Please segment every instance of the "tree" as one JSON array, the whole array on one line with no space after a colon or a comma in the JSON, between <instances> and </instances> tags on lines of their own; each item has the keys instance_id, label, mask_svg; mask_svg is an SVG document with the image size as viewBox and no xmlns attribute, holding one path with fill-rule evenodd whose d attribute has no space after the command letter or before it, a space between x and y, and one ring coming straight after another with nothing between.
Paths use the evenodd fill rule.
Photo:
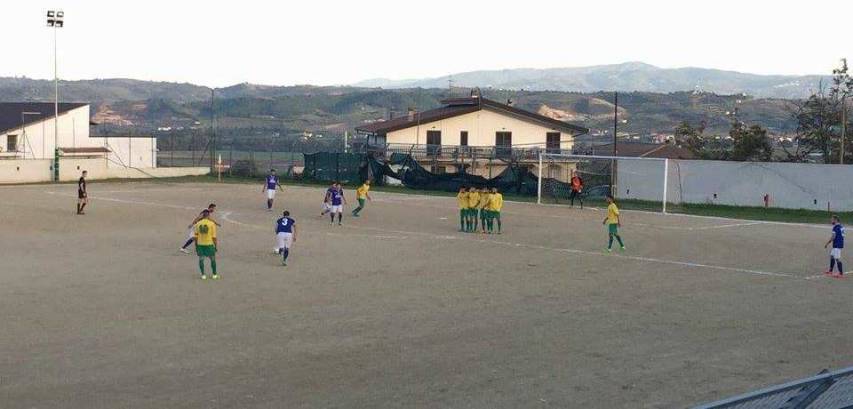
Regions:
<instances>
[{"instance_id":1,"label":"tree","mask_svg":"<svg viewBox=\"0 0 853 409\"><path fill-rule=\"evenodd\" d=\"M733 144L730 156L732 160L739 161L770 161L772 157L772 145L765 129L758 125L747 126L741 122L737 121L733 123L729 134L733 140Z\"/></svg>"},{"instance_id":2,"label":"tree","mask_svg":"<svg viewBox=\"0 0 853 409\"><path fill-rule=\"evenodd\" d=\"M709 160L722 160L726 158L727 154L724 142L715 137L710 137L703 134L705 129L704 124L695 127L686 121L682 121L674 130L674 137L676 145L690 150L696 157Z\"/></svg>"},{"instance_id":3,"label":"tree","mask_svg":"<svg viewBox=\"0 0 853 409\"><path fill-rule=\"evenodd\" d=\"M842 59L840 67L833 70L832 84L828 92L821 82L817 91L805 100L792 103L791 115L797 123L795 142L793 147L783 147L790 161L805 161L811 154L819 153L824 163L838 163L838 155L832 155L833 151L837 153L840 149L842 114L842 101L853 95L853 79L849 74L847 59ZM850 146L849 132L844 136L845 144L845 159ZM850 127L850 117L846 128Z\"/></svg>"},{"instance_id":4,"label":"tree","mask_svg":"<svg viewBox=\"0 0 853 409\"><path fill-rule=\"evenodd\" d=\"M783 147L790 161L800 162L805 161L812 153L819 153L824 163L829 163L831 150L836 133L835 124L840 122L840 102L826 95L825 88L821 85L817 92L804 101L799 101L792 103L792 115L797 123L796 135L794 139L794 148Z\"/></svg>"}]
</instances>

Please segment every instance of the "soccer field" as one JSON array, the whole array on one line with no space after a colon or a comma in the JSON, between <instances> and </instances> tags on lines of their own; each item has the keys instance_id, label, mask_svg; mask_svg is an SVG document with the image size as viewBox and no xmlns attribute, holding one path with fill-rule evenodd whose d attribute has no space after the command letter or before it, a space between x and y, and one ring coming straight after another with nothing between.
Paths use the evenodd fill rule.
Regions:
<instances>
[{"instance_id":1,"label":"soccer field","mask_svg":"<svg viewBox=\"0 0 853 409\"><path fill-rule=\"evenodd\" d=\"M625 252L605 253L604 211L507 202L503 211L504 235L460 234L455 198L377 192L358 220L348 216L355 200L351 189L343 226L330 226L327 218L318 218L324 188L288 187L276 197L276 213L267 212L260 181L253 185L168 183L91 183L88 215L75 217L76 185L0 186L0 317L0 408L671 408L687 406L853 364L853 329L850 325L853 279L826 279L828 226L792 225L635 212L623 212ZM176 251L186 238L186 226L209 201L218 204L220 281L200 281L195 256ZM273 253L275 220L285 208L296 218L299 234L286 268Z\"/></svg>"}]
</instances>

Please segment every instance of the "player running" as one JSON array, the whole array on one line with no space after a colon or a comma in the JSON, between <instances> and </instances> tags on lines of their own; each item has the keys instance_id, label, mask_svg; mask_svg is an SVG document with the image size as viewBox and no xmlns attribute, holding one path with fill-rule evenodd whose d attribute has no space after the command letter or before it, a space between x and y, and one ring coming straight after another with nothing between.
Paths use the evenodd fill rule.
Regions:
<instances>
[{"instance_id":1,"label":"player running","mask_svg":"<svg viewBox=\"0 0 853 409\"><path fill-rule=\"evenodd\" d=\"M363 209L367 200L372 201L372 199L369 194L371 182L370 180L366 180L356 191L356 197L359 204L357 208L352 211L352 217L360 217L359 214Z\"/></svg>"},{"instance_id":2,"label":"player running","mask_svg":"<svg viewBox=\"0 0 853 409\"><path fill-rule=\"evenodd\" d=\"M497 234L502 234L501 212L503 204L503 197L497 188L493 188L490 196L489 209L488 229L489 233L493 232L494 224L495 220L497 223Z\"/></svg>"},{"instance_id":3,"label":"player running","mask_svg":"<svg viewBox=\"0 0 853 409\"><path fill-rule=\"evenodd\" d=\"M608 204L607 215L603 222L608 228L609 239L608 246L606 250L607 252L611 252L614 238L618 241L621 250L626 250L620 235L618 233L618 227L621 227L620 213L618 208L615 203L614 197L610 194L606 195L606 200Z\"/></svg>"},{"instance_id":4,"label":"player running","mask_svg":"<svg viewBox=\"0 0 853 409\"><path fill-rule=\"evenodd\" d=\"M571 207L575 206L574 205L575 198L579 199L580 204L580 208L583 209L583 199L581 195L583 188L583 180L578 174L576 170L572 170L572 176L570 180L571 191L570 194Z\"/></svg>"},{"instance_id":5,"label":"player running","mask_svg":"<svg viewBox=\"0 0 853 409\"><path fill-rule=\"evenodd\" d=\"M844 242L845 228L841 225L839 217L836 215L831 216L832 234L830 238L825 244L824 248L828 248L831 243L832 247L830 254L830 263L829 270L824 274L839 278L843 277L843 268L841 258L841 252L844 247ZM836 264L838 269L838 274L833 274L833 271Z\"/></svg>"},{"instance_id":6,"label":"player running","mask_svg":"<svg viewBox=\"0 0 853 409\"><path fill-rule=\"evenodd\" d=\"M216 230L216 225L213 221L209 219L210 213L206 208L202 213L202 219L195 224L195 234L196 252L198 256L198 263L202 281L206 279L204 264L204 259L209 257L213 280L219 279L215 255L218 247L218 242Z\"/></svg>"},{"instance_id":7,"label":"player running","mask_svg":"<svg viewBox=\"0 0 853 409\"><path fill-rule=\"evenodd\" d=\"M344 195L343 188L339 182L336 182L334 189L328 193L328 200L331 204L330 217L331 218L330 225L334 224L335 215L337 214L338 221L338 225L341 226L342 224L342 218L343 206L348 203Z\"/></svg>"},{"instance_id":8,"label":"player running","mask_svg":"<svg viewBox=\"0 0 853 409\"><path fill-rule=\"evenodd\" d=\"M276 221L276 236L278 252L282 257L282 265L287 266L287 259L289 255L291 246L297 240L297 232L294 219L290 217L290 212L286 210L282 212L282 217Z\"/></svg>"},{"instance_id":9,"label":"player running","mask_svg":"<svg viewBox=\"0 0 853 409\"><path fill-rule=\"evenodd\" d=\"M477 228L477 208L480 199L480 195L477 188L471 187L469 190L467 197L468 197L468 213L467 232L476 232Z\"/></svg>"},{"instance_id":10,"label":"player running","mask_svg":"<svg viewBox=\"0 0 853 409\"><path fill-rule=\"evenodd\" d=\"M485 234L487 226L486 227L489 212L488 209L491 193L488 188L484 188L480 194L479 201L477 206L478 210L480 223L481 227L481 233Z\"/></svg>"},{"instance_id":11,"label":"player running","mask_svg":"<svg viewBox=\"0 0 853 409\"><path fill-rule=\"evenodd\" d=\"M270 173L266 176L264 186L262 192L266 192L267 201L267 205L268 211L272 211L275 196L277 188L283 191L283 188L280 183L276 173L275 169L270 169Z\"/></svg>"},{"instance_id":12,"label":"player running","mask_svg":"<svg viewBox=\"0 0 853 409\"><path fill-rule=\"evenodd\" d=\"M203 217L203 213L206 209L208 212L208 217L216 226L220 227L222 226L211 217L214 212L216 208L216 204L212 203L207 207L208 208L203 210L196 216L188 227L188 239L178 250L186 254L191 253L187 249L194 241L195 237L195 233L194 228L195 224L200 221Z\"/></svg>"},{"instance_id":13,"label":"player running","mask_svg":"<svg viewBox=\"0 0 853 409\"><path fill-rule=\"evenodd\" d=\"M85 215L84 209L88 202L88 196L86 180L85 179L87 175L87 171L83 169L81 176L78 181L78 196L77 211L77 215Z\"/></svg>"},{"instance_id":14,"label":"player running","mask_svg":"<svg viewBox=\"0 0 853 409\"><path fill-rule=\"evenodd\" d=\"M468 192L464 186L460 186L459 191L456 197L459 210L460 232L466 232L466 224L468 216Z\"/></svg>"}]
</instances>

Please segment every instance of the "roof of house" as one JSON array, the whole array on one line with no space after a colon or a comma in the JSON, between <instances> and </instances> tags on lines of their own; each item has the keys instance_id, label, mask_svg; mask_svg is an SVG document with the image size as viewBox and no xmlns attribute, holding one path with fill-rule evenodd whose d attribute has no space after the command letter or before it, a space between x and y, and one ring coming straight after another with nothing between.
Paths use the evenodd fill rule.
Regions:
<instances>
[{"instance_id":1,"label":"roof of house","mask_svg":"<svg viewBox=\"0 0 853 409\"><path fill-rule=\"evenodd\" d=\"M577 133L581 134L588 133L589 129L524 110L505 104L484 98L469 97L451 99L440 101L446 106L392 119L360 126L355 129L360 132L375 134L383 134L444 119L462 115L486 109L502 114L515 117L519 119L571 133Z\"/></svg>"},{"instance_id":2,"label":"roof of house","mask_svg":"<svg viewBox=\"0 0 853 409\"><path fill-rule=\"evenodd\" d=\"M690 150L670 144L631 143L620 142L616 144L616 156L629 157L666 158L670 159L694 159L695 155ZM591 147L591 154L596 155L609 156L613 155L613 144L597 145Z\"/></svg>"},{"instance_id":3,"label":"roof of house","mask_svg":"<svg viewBox=\"0 0 853 409\"><path fill-rule=\"evenodd\" d=\"M51 118L55 115L54 108L54 103L28 102L0 102L0 132L4 132L13 129L15 129ZM60 114L88 105L87 103L59 103L58 108Z\"/></svg>"}]
</instances>

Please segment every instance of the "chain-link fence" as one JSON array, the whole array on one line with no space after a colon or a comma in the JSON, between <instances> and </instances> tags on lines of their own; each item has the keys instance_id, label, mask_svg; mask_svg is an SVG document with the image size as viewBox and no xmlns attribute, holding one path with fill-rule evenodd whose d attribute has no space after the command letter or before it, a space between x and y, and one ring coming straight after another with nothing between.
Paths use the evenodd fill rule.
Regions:
<instances>
[{"instance_id":1,"label":"chain-link fence","mask_svg":"<svg viewBox=\"0 0 853 409\"><path fill-rule=\"evenodd\" d=\"M265 175L269 169L275 169L280 176L287 178L295 178L301 175L304 164L304 154L325 151L340 152L344 145L334 137L327 137L322 142L312 141L308 137L296 136L280 137L276 135L246 136L230 136L213 138L208 135L190 135L162 135L158 137L157 166L162 167L188 167L203 166L211 168L214 175L221 172L222 176L255 177Z\"/></svg>"},{"instance_id":2,"label":"chain-link fence","mask_svg":"<svg viewBox=\"0 0 853 409\"><path fill-rule=\"evenodd\" d=\"M698 406L693 409L837 409L853 407L853 367L832 372L822 371L819 375L767 388L726 399Z\"/></svg>"}]
</instances>

